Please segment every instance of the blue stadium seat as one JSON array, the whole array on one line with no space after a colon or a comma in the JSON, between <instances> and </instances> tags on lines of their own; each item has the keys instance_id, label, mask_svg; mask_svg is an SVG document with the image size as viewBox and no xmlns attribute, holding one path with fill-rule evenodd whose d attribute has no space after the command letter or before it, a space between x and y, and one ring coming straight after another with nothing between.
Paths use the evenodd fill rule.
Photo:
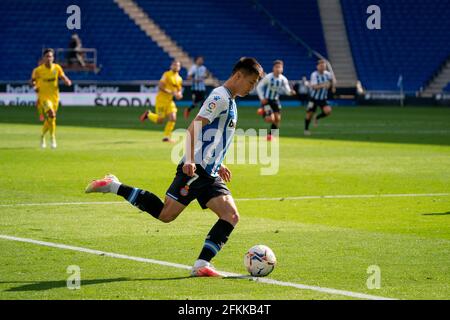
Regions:
<instances>
[{"instance_id":1,"label":"blue stadium seat","mask_svg":"<svg viewBox=\"0 0 450 320\"><path fill-rule=\"evenodd\" d=\"M226 79L229 75L231 66L242 56L254 56L262 63L265 70L270 71L272 67L272 61L276 59L283 59L286 65L285 72L286 76L291 79L300 79L302 75L310 74L315 67L315 59L309 56L306 50L301 46L293 42L288 36L272 25L267 17L257 10L251 0L230 0L221 2L206 0L193 0L189 1L179 0L162 1L158 0L137 0L138 5L143 8L152 19L157 23L186 51L193 56L202 54L205 58L205 63L215 76L222 80ZM305 37L315 49L326 55L325 48L316 0L305 0L297 1L281 0L281 6L291 6L294 14L290 15L289 26L301 37ZM285 11L273 12L282 19ZM300 19L309 15L304 10L309 11L310 19ZM301 18L295 21L296 13ZM269 10L275 9L269 6Z\"/></svg>"},{"instance_id":2,"label":"blue stadium seat","mask_svg":"<svg viewBox=\"0 0 450 320\"><path fill-rule=\"evenodd\" d=\"M450 56L450 42L448 38L448 31L450 27L450 19L446 18L450 15L450 5L448 1L436 0L419 1L401 0L341 0L348 36L358 76L365 88L369 90L398 90L397 84L400 73L403 77L403 85L405 91L415 92L425 85L443 62ZM381 10L381 30L369 30L366 26L366 21L369 16L366 12L368 5L377 4Z\"/></svg>"},{"instance_id":3,"label":"blue stadium seat","mask_svg":"<svg viewBox=\"0 0 450 320\"><path fill-rule=\"evenodd\" d=\"M279 0L275 1L271 0L258 0L259 3L266 9L284 26L308 44L308 45L321 54L326 57L327 55L320 15L318 7L317 0Z\"/></svg>"},{"instance_id":4,"label":"blue stadium seat","mask_svg":"<svg viewBox=\"0 0 450 320\"><path fill-rule=\"evenodd\" d=\"M445 92L450 92L450 81L445 87L443 90Z\"/></svg>"}]
</instances>

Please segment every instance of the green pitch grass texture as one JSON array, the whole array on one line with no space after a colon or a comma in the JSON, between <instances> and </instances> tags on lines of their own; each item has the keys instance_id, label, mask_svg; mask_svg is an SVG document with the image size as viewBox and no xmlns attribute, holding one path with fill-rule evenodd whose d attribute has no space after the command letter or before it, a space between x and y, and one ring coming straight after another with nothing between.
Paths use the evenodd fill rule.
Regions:
<instances>
[{"instance_id":1,"label":"green pitch grass texture","mask_svg":"<svg viewBox=\"0 0 450 320\"><path fill-rule=\"evenodd\" d=\"M450 295L450 127L450 108L337 107L330 118L321 120L311 137L303 137L304 108L284 108L280 139L279 174L264 176L259 173L263 165L231 164L233 178L229 186L236 200L241 219L226 245L213 262L219 270L244 274L243 255L254 244L265 244L272 248L278 259L277 267L267 278L294 283L349 291L397 299L448 299ZM119 201L123 199L110 194L85 194L84 189L91 180L112 173L128 184L150 190L162 197L174 177L176 165L169 160L173 145L161 143L162 127L137 121L143 108L62 108L59 113L57 130L58 148L41 150L39 146L40 125L34 108L0 108L0 234L50 242L188 265L192 265L198 255L206 235L217 218L210 210L202 210L195 201L172 223L164 224L126 203L98 204L88 202ZM261 283L246 279L190 278L188 270L0 239L0 299L353 299L346 296ZM240 108L238 128L268 128L254 108ZM81 289L69 290L65 284L68 278L67 267L74 265L81 268ZM391 194L417 194L417 196L389 197L308 198L292 199L288 197L347 195L386 195ZM378 266L381 272L380 288L368 289L369 266ZM186 128L188 124L180 112L176 128ZM16 204L39 204L48 205L26 206ZM431 196L418 196L420 194L442 194Z\"/></svg>"}]
</instances>

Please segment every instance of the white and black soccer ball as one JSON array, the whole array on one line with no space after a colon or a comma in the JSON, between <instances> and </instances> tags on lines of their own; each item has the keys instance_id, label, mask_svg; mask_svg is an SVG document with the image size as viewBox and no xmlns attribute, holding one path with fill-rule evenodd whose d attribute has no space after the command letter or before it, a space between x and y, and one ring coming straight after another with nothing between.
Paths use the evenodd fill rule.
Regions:
<instances>
[{"instance_id":1,"label":"white and black soccer ball","mask_svg":"<svg viewBox=\"0 0 450 320\"><path fill-rule=\"evenodd\" d=\"M264 245L256 245L251 248L248 251L244 256L244 264L248 272L253 276L257 277L261 277L266 276L272 272L276 264L276 259L275 255L272 250L268 247Z\"/></svg>"}]
</instances>

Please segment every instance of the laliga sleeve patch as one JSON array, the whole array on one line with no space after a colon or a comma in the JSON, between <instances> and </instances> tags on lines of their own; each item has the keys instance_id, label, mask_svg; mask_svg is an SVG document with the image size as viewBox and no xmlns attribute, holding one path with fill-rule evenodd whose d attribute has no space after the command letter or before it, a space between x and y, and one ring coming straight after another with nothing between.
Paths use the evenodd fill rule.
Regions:
<instances>
[{"instance_id":1,"label":"laliga sleeve patch","mask_svg":"<svg viewBox=\"0 0 450 320\"><path fill-rule=\"evenodd\" d=\"M214 102L210 102L207 107L207 111L211 113L213 112L216 107L216 103Z\"/></svg>"}]
</instances>

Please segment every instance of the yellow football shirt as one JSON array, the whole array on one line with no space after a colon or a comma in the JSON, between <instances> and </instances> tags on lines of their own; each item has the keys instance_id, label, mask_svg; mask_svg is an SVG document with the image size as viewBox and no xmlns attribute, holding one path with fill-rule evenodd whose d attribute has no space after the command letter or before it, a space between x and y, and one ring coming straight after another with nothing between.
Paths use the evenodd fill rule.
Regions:
<instances>
[{"instance_id":1,"label":"yellow football shirt","mask_svg":"<svg viewBox=\"0 0 450 320\"><path fill-rule=\"evenodd\" d=\"M32 77L36 82L36 85L38 89L38 97L39 101L51 100L51 101L56 103L59 99L59 91L58 82L59 78L64 74L62 67L58 64L52 64L49 69L45 64L42 64L33 70Z\"/></svg>"},{"instance_id":2,"label":"yellow football shirt","mask_svg":"<svg viewBox=\"0 0 450 320\"><path fill-rule=\"evenodd\" d=\"M165 85L165 89L169 90L170 91L180 91L182 87L182 80L181 76L177 73L176 73L171 70L170 70L168 71L167 71L162 75L161 80ZM173 94L171 94L164 92L160 90L157 95L156 97L157 101L157 103L166 103L168 104L173 101Z\"/></svg>"}]
</instances>

